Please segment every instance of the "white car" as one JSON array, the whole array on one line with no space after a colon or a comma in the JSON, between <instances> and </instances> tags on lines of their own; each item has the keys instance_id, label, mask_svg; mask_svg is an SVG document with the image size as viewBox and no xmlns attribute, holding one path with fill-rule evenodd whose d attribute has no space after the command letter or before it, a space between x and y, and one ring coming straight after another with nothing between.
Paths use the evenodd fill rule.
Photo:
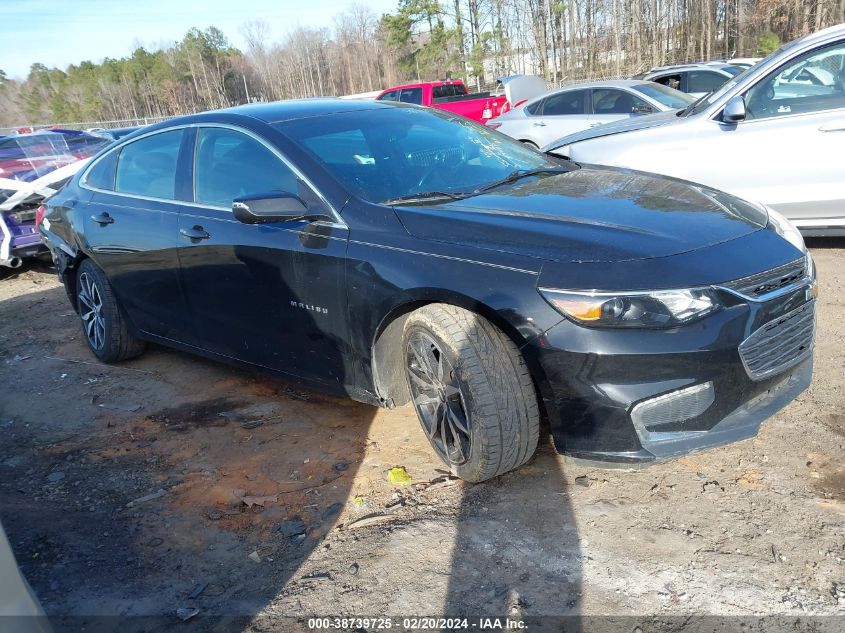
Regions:
<instances>
[{"instance_id":1,"label":"white car","mask_svg":"<svg viewBox=\"0 0 845 633\"><path fill-rule=\"evenodd\" d=\"M768 206L790 219L805 235L845 235L845 25L839 25L794 41L731 80L720 89L680 112L657 114L563 137L542 149L584 163L609 165L668 175L701 183ZM822 69L832 78L830 86L806 80L806 69Z\"/></svg>"},{"instance_id":2,"label":"white car","mask_svg":"<svg viewBox=\"0 0 845 633\"><path fill-rule=\"evenodd\" d=\"M614 121L624 120L643 115L684 108L695 100L690 96L666 86L642 80L620 80L616 81L603 81L572 85L531 99L520 106L490 121L486 125L534 147L540 147L562 136Z\"/></svg>"}]
</instances>

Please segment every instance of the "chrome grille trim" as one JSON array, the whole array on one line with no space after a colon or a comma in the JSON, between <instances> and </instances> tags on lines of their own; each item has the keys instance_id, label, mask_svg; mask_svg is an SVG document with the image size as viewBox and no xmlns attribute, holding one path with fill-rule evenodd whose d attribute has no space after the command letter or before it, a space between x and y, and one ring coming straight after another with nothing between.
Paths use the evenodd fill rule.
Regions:
<instances>
[{"instance_id":1,"label":"chrome grille trim","mask_svg":"<svg viewBox=\"0 0 845 633\"><path fill-rule=\"evenodd\" d=\"M736 280L717 285L743 298L755 301L765 301L811 281L806 255L801 258L772 269Z\"/></svg>"},{"instance_id":2,"label":"chrome grille trim","mask_svg":"<svg viewBox=\"0 0 845 633\"><path fill-rule=\"evenodd\" d=\"M743 364L749 376L754 380L762 380L785 370L797 364L812 354L815 330L815 302L811 301L767 323L759 328L740 344L739 351Z\"/></svg>"}]
</instances>

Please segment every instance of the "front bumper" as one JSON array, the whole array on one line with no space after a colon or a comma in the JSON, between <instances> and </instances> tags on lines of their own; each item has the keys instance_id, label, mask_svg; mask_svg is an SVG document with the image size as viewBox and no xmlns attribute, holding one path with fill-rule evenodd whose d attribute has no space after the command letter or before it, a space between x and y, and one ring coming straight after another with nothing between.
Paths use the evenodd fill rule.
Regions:
<instances>
[{"instance_id":1,"label":"front bumper","mask_svg":"<svg viewBox=\"0 0 845 633\"><path fill-rule=\"evenodd\" d=\"M672 330L590 329L565 320L523 348L539 377L537 383L558 451L583 459L633 465L669 459L686 453L755 436L762 422L789 403L810 385L812 378L812 343L815 327L815 304L807 286L765 303L740 301L694 324ZM748 365L748 341L755 344L765 330L772 329L772 354L794 339L794 324L803 322L805 345L775 371L757 374Z\"/></svg>"}]
</instances>

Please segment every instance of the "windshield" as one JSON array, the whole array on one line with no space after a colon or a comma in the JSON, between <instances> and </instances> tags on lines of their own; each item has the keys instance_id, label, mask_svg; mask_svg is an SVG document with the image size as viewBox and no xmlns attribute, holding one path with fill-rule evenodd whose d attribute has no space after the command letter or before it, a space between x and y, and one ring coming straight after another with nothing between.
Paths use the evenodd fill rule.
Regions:
<instances>
[{"instance_id":1,"label":"windshield","mask_svg":"<svg viewBox=\"0 0 845 633\"><path fill-rule=\"evenodd\" d=\"M744 80L750 73L755 72L767 62L771 58L779 55L785 51L791 48L800 40L791 42L772 53L756 64L747 68L735 76L729 81L722 85L718 90L703 96L682 111L678 113L678 116L690 116L706 110L708 108L736 85Z\"/></svg>"},{"instance_id":2,"label":"windshield","mask_svg":"<svg viewBox=\"0 0 845 633\"><path fill-rule=\"evenodd\" d=\"M466 119L438 111L400 106L334 114L276 123L275 127L303 147L346 187L360 197L371 202L385 202L413 196L447 197L451 194L467 194L518 172L561 167L563 163L535 151L512 139Z\"/></svg>"},{"instance_id":3,"label":"windshield","mask_svg":"<svg viewBox=\"0 0 845 633\"><path fill-rule=\"evenodd\" d=\"M694 97L665 85L654 82L647 82L636 86L632 89L656 101L670 109L678 109L683 108L695 101Z\"/></svg>"}]
</instances>

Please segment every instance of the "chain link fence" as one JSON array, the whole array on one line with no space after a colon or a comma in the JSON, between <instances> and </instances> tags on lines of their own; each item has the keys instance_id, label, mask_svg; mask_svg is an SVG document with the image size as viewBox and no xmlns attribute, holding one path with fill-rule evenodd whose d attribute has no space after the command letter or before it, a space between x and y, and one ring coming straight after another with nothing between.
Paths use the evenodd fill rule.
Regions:
<instances>
[{"instance_id":1,"label":"chain link fence","mask_svg":"<svg viewBox=\"0 0 845 633\"><path fill-rule=\"evenodd\" d=\"M109 129L150 125L173 118L175 116L162 116L158 117L144 117L103 121L62 122L58 123L40 124L35 124L25 123L20 125L0 128L0 135L18 132L27 132L45 129L61 129L78 130Z\"/></svg>"}]
</instances>

